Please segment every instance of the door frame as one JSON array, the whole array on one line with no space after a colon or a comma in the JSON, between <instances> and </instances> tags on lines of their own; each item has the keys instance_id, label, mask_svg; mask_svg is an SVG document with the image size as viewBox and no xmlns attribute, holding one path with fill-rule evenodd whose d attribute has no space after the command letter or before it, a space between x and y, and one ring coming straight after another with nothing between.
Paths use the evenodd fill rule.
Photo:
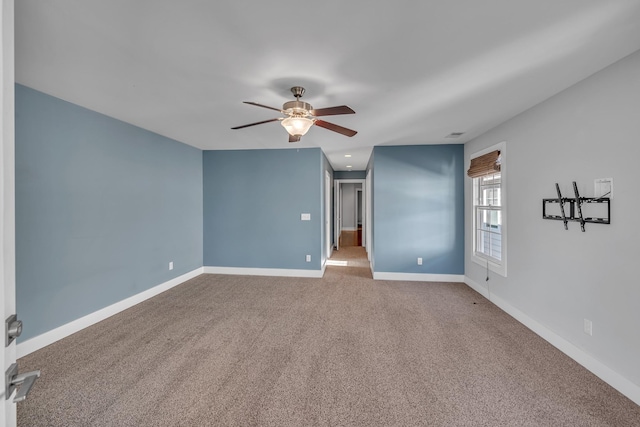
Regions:
<instances>
[{"instance_id":1,"label":"door frame","mask_svg":"<svg viewBox=\"0 0 640 427\"><path fill-rule=\"evenodd\" d=\"M372 184L372 179L371 170L368 170L366 176L366 187L364 191L365 196L363 202L365 209L362 213L364 221L371 225L366 228L366 231L363 226L363 245L366 251L368 259L371 263L372 257L373 229L372 213L373 213ZM373 273L373 266L371 265L371 270Z\"/></svg>"},{"instance_id":2,"label":"door frame","mask_svg":"<svg viewBox=\"0 0 640 427\"><path fill-rule=\"evenodd\" d=\"M362 245L367 251L366 240L366 231L368 227L366 212L367 212L366 191L366 179L334 179L334 189L335 187L334 196L334 232L335 246L339 251L339 239L342 229L342 215L341 211L342 195L342 189L341 185L350 183L361 184L363 192L362 211L363 218L362 231Z\"/></svg>"},{"instance_id":3,"label":"door frame","mask_svg":"<svg viewBox=\"0 0 640 427\"><path fill-rule=\"evenodd\" d=\"M324 215L325 237L325 257L324 262L331 257L332 253L331 236L331 193L332 185L331 174L325 170L325 204Z\"/></svg>"},{"instance_id":4,"label":"door frame","mask_svg":"<svg viewBox=\"0 0 640 427\"><path fill-rule=\"evenodd\" d=\"M0 112L2 116L0 138L0 164L2 168L0 175L0 197L2 205L0 212L0 237L2 241L0 248L0 284L2 288L3 301L0 305L0 315L2 322L16 312L15 289L16 268L15 263L15 93L14 54L14 0L2 0L0 12L1 29L0 86L1 95ZM0 424L12 427L16 426L16 404L5 396L5 386L4 379L1 392ZM0 355L3 373L16 361L16 344L15 339L8 347L4 345Z\"/></svg>"},{"instance_id":5,"label":"door frame","mask_svg":"<svg viewBox=\"0 0 640 427\"><path fill-rule=\"evenodd\" d=\"M339 247L340 241L340 237L342 226L342 211L341 204L342 198L340 180L334 180L334 246L337 251L341 248Z\"/></svg>"},{"instance_id":6,"label":"door frame","mask_svg":"<svg viewBox=\"0 0 640 427\"><path fill-rule=\"evenodd\" d=\"M355 207L354 212L355 218L354 222L356 226L356 230L358 227L358 208L361 212L361 221L364 225L364 193L363 188L357 189L356 187L355 192ZM365 247L365 243L363 239L361 246ZM364 236L361 238L364 239Z\"/></svg>"}]
</instances>

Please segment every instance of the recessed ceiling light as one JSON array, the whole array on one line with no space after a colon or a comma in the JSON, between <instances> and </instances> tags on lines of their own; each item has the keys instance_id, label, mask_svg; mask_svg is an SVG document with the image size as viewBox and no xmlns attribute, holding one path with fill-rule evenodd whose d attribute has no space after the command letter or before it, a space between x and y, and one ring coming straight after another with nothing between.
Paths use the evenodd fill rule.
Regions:
<instances>
[{"instance_id":1,"label":"recessed ceiling light","mask_svg":"<svg viewBox=\"0 0 640 427\"><path fill-rule=\"evenodd\" d=\"M350 154L345 154L346 159L347 158L351 158L353 156Z\"/></svg>"},{"instance_id":2,"label":"recessed ceiling light","mask_svg":"<svg viewBox=\"0 0 640 427\"><path fill-rule=\"evenodd\" d=\"M348 165L345 167L349 168L352 168L352 165Z\"/></svg>"}]
</instances>

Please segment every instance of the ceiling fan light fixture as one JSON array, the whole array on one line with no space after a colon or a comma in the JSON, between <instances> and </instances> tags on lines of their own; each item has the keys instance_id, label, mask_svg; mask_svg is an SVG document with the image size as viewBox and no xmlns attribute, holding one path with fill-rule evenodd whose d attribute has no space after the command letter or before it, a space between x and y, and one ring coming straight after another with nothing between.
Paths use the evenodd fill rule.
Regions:
<instances>
[{"instance_id":1,"label":"ceiling fan light fixture","mask_svg":"<svg viewBox=\"0 0 640 427\"><path fill-rule=\"evenodd\" d=\"M245 101L244 103L280 112L286 116L261 121L244 125L233 127L231 129L239 129L271 122L279 121L289 134L289 142L291 143L300 141L300 137L306 134L311 126L315 125L351 138L358 132L318 118L318 117L348 114L356 114L351 108L345 105L331 107L318 109L315 109L309 104L299 99L304 93L304 88L295 85L291 90L296 100L284 103L282 108L276 108L258 103Z\"/></svg>"},{"instance_id":2,"label":"ceiling fan light fixture","mask_svg":"<svg viewBox=\"0 0 640 427\"><path fill-rule=\"evenodd\" d=\"M304 117L288 117L281 121L282 126L284 127L291 136L302 136L306 134L310 128L314 124L314 120Z\"/></svg>"}]
</instances>

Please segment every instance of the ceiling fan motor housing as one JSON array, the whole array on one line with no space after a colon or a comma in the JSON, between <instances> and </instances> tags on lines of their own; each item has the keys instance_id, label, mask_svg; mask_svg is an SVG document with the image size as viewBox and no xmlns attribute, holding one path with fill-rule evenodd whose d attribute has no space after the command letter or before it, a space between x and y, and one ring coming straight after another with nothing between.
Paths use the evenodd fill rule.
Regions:
<instances>
[{"instance_id":1,"label":"ceiling fan motor housing","mask_svg":"<svg viewBox=\"0 0 640 427\"><path fill-rule=\"evenodd\" d=\"M297 101L290 101L283 104L283 111L290 116L309 116L309 111L313 109L311 105L305 102L296 100Z\"/></svg>"}]
</instances>

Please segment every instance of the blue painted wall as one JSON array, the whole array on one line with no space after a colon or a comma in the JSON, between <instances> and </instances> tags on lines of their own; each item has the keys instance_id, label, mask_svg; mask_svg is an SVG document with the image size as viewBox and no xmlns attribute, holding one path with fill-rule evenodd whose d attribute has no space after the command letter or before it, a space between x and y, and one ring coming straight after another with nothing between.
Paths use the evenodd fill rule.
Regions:
<instances>
[{"instance_id":1,"label":"blue painted wall","mask_svg":"<svg viewBox=\"0 0 640 427\"><path fill-rule=\"evenodd\" d=\"M371 164L375 172L373 176L373 195L375 272L421 273L436 274L464 274L464 145L419 145L415 146L395 146L375 147ZM417 257L423 257L423 266L417 266Z\"/></svg>"},{"instance_id":2,"label":"blue painted wall","mask_svg":"<svg viewBox=\"0 0 640 427\"><path fill-rule=\"evenodd\" d=\"M202 266L320 270L325 257L324 172L337 177L321 149L202 151L17 84L16 89L16 211L17 305L26 327L21 340L31 338ZM367 169L373 171L373 259L375 272L464 274L464 190L463 149L461 145L375 147ZM300 221L300 213L311 213L311 221ZM416 257L424 257L424 266L416 266ZM168 271L168 261L173 261L176 269ZM311 255L311 263L304 261L307 254Z\"/></svg>"},{"instance_id":3,"label":"blue painted wall","mask_svg":"<svg viewBox=\"0 0 640 427\"><path fill-rule=\"evenodd\" d=\"M25 325L21 340L31 338L202 266L202 151L17 84L16 89L16 226L17 310ZM174 270L168 271L168 261L174 261Z\"/></svg>"},{"instance_id":4,"label":"blue painted wall","mask_svg":"<svg viewBox=\"0 0 640 427\"><path fill-rule=\"evenodd\" d=\"M334 179L365 179L366 177L366 171L338 171L334 172Z\"/></svg>"},{"instance_id":5,"label":"blue painted wall","mask_svg":"<svg viewBox=\"0 0 640 427\"><path fill-rule=\"evenodd\" d=\"M322 234L322 209L323 155L319 147L306 149L205 151L203 156L204 182L204 266L319 270L321 266ZM311 213L311 221L301 221L301 213ZM307 263L304 257L311 254L311 262Z\"/></svg>"}]
</instances>

